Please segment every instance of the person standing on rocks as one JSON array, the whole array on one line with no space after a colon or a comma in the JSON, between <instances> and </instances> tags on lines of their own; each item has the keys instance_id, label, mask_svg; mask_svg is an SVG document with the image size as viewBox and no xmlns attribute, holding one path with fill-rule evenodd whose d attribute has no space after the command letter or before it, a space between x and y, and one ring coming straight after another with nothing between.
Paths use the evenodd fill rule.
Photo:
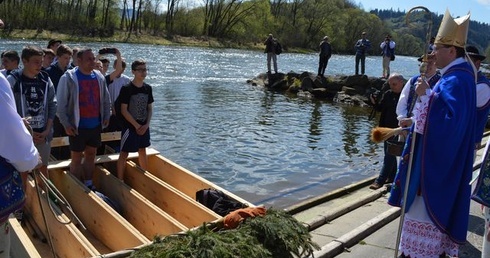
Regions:
<instances>
[{"instance_id":1,"label":"person standing on rocks","mask_svg":"<svg viewBox=\"0 0 490 258\"><path fill-rule=\"evenodd\" d=\"M391 36L387 35L384 40L380 45L380 47L382 51L382 58L383 56L382 62L383 72L382 77L385 78L389 78L390 74L390 62L394 60L395 54L394 56L395 43L392 39L391 41Z\"/></svg>"},{"instance_id":2,"label":"person standing on rocks","mask_svg":"<svg viewBox=\"0 0 490 258\"><path fill-rule=\"evenodd\" d=\"M268 54L267 55L267 73L270 74L271 72L271 60L272 58L274 68L274 72L277 73L278 72L277 63L277 57L276 53L277 39L272 36L274 35L270 34L269 34L268 38L265 40L264 45L266 46L265 49L264 53Z\"/></svg>"},{"instance_id":3,"label":"person standing on rocks","mask_svg":"<svg viewBox=\"0 0 490 258\"><path fill-rule=\"evenodd\" d=\"M318 77L323 77L330 58L332 54L332 50L331 45L329 42L329 37L325 36L319 46L320 49L319 58Z\"/></svg>"},{"instance_id":4,"label":"person standing on rocks","mask_svg":"<svg viewBox=\"0 0 490 258\"><path fill-rule=\"evenodd\" d=\"M355 74L358 75L359 73L359 62L361 65L361 74L364 75L365 73L365 62L366 54L369 50L371 47L371 42L367 39L366 38L366 32L362 32L361 39L358 40L355 45L356 52L355 61L355 66L356 66L355 70Z\"/></svg>"}]
</instances>

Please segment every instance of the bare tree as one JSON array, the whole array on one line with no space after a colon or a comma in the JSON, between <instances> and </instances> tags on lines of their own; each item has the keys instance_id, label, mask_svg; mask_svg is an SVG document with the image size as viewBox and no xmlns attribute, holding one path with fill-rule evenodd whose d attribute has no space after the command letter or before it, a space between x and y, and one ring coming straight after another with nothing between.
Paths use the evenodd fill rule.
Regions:
<instances>
[{"instance_id":1,"label":"bare tree","mask_svg":"<svg viewBox=\"0 0 490 258\"><path fill-rule=\"evenodd\" d=\"M155 0L154 3L153 17L152 22L153 27L152 30L153 30L153 34L157 34L157 33L159 29L159 7L162 1L163 0Z\"/></svg>"},{"instance_id":2,"label":"bare tree","mask_svg":"<svg viewBox=\"0 0 490 258\"><path fill-rule=\"evenodd\" d=\"M207 35L211 36L222 37L226 35L237 23L243 20L246 16L254 11L255 6L255 2L249 2L248 6L243 5L244 1L240 0L230 0L227 2L224 0L205 0L205 15L204 28L203 32Z\"/></svg>"},{"instance_id":3,"label":"bare tree","mask_svg":"<svg viewBox=\"0 0 490 258\"><path fill-rule=\"evenodd\" d=\"M127 39L129 39L134 29L136 17L136 8L137 0L132 0L132 15L129 26L128 30Z\"/></svg>"},{"instance_id":4,"label":"bare tree","mask_svg":"<svg viewBox=\"0 0 490 258\"><path fill-rule=\"evenodd\" d=\"M127 0L123 0L122 19L121 17L120 25L120 29L126 29L127 32L129 26L128 21L129 23L128 14L128 5Z\"/></svg>"},{"instance_id":5,"label":"bare tree","mask_svg":"<svg viewBox=\"0 0 490 258\"><path fill-rule=\"evenodd\" d=\"M167 3L167 11L165 23L167 32L169 35L173 34L174 23L174 19L177 11L180 0L168 0Z\"/></svg>"}]
</instances>

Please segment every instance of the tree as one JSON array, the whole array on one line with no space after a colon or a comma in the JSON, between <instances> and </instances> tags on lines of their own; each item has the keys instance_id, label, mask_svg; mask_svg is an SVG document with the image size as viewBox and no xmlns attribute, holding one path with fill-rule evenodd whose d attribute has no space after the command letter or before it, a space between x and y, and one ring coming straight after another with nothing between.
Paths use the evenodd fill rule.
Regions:
<instances>
[{"instance_id":1,"label":"tree","mask_svg":"<svg viewBox=\"0 0 490 258\"><path fill-rule=\"evenodd\" d=\"M166 29L168 34L173 34L174 21L180 0L168 0L167 3L167 8L166 21L165 19L166 25Z\"/></svg>"},{"instance_id":2,"label":"tree","mask_svg":"<svg viewBox=\"0 0 490 258\"><path fill-rule=\"evenodd\" d=\"M206 35L210 36L221 37L226 37L226 36L236 24L243 21L247 15L251 15L253 13L255 6L256 1L251 1L251 4L244 6L242 0L228 0L228 3L224 0L206 0L204 26L203 32L206 32Z\"/></svg>"}]
</instances>

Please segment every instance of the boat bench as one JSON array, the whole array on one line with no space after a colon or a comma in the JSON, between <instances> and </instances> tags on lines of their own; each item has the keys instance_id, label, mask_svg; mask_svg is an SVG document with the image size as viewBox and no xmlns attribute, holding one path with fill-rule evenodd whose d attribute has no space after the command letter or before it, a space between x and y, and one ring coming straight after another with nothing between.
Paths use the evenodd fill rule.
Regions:
<instances>
[{"instance_id":1,"label":"boat bench","mask_svg":"<svg viewBox=\"0 0 490 258\"><path fill-rule=\"evenodd\" d=\"M51 158L51 159L48 165L48 170L54 169L58 169L70 167L69 166L71 162L71 159L58 160ZM108 162L116 162L119 157L119 153L109 153L111 154L97 155L95 159L95 164L98 164ZM114 132L107 132L101 133L101 142L115 141L120 140L120 136L121 134L119 130ZM55 137L51 142L51 147L53 148L65 146L69 146L69 140L68 135L64 137ZM152 148L147 148L147 156L160 154L160 152ZM133 153L129 153L127 159L134 159L138 157L138 153L137 152Z\"/></svg>"}]
</instances>

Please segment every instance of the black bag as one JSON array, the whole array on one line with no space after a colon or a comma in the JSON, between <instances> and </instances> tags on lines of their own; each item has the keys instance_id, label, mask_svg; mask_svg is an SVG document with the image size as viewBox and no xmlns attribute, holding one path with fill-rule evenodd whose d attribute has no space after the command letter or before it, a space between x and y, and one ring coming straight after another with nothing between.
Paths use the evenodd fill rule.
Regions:
<instances>
[{"instance_id":1,"label":"black bag","mask_svg":"<svg viewBox=\"0 0 490 258\"><path fill-rule=\"evenodd\" d=\"M22 185L22 180L20 175L13 165L7 162L6 159L0 156L0 221L6 220L11 213L21 208L24 204L25 200L25 196Z\"/></svg>"},{"instance_id":2,"label":"black bag","mask_svg":"<svg viewBox=\"0 0 490 258\"><path fill-rule=\"evenodd\" d=\"M396 139L386 140L387 146L387 152L392 155L397 156L401 156L405 145L405 141L397 141Z\"/></svg>"},{"instance_id":3,"label":"black bag","mask_svg":"<svg viewBox=\"0 0 490 258\"><path fill-rule=\"evenodd\" d=\"M391 56L390 60L393 61L395 60L395 57L394 52Z\"/></svg>"},{"instance_id":4,"label":"black bag","mask_svg":"<svg viewBox=\"0 0 490 258\"><path fill-rule=\"evenodd\" d=\"M275 49L275 53L276 55L280 55L281 54L283 50L281 44L278 42L276 42Z\"/></svg>"},{"instance_id":5,"label":"black bag","mask_svg":"<svg viewBox=\"0 0 490 258\"><path fill-rule=\"evenodd\" d=\"M225 194L221 191L214 189L203 189L196 192L196 200L219 215L221 216L225 216L229 213L238 209L243 208L248 206L235 200Z\"/></svg>"}]
</instances>

